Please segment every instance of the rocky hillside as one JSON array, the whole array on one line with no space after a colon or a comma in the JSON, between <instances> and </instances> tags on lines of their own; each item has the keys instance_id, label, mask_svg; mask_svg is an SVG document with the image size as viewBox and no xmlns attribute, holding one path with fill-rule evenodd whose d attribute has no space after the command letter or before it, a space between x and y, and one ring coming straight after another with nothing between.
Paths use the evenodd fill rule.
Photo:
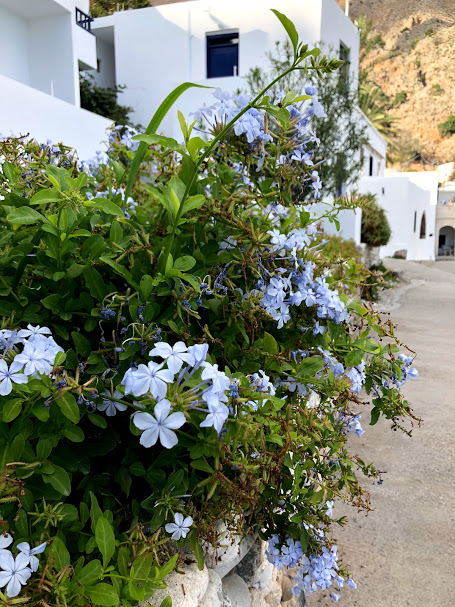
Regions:
<instances>
[{"instance_id":1,"label":"rocky hillside","mask_svg":"<svg viewBox=\"0 0 455 607\"><path fill-rule=\"evenodd\" d=\"M373 20L373 32L381 36L384 44L371 51L363 61L363 67L368 70L368 77L379 86L390 99L393 106L390 111L400 119L395 125L401 132L399 139L403 158L416 152L421 152L428 161L441 163L455 160L455 134L442 138L437 126L455 113L455 0L350 0L350 16L354 21L362 14ZM338 0L344 10L346 0Z\"/></svg>"}]
</instances>

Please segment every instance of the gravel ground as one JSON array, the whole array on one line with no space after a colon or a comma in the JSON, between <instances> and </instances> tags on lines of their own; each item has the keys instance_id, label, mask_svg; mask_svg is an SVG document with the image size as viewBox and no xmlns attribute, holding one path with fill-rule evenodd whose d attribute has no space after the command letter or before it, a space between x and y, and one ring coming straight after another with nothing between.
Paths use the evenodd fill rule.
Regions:
<instances>
[{"instance_id":1,"label":"gravel ground","mask_svg":"<svg viewBox=\"0 0 455 607\"><path fill-rule=\"evenodd\" d=\"M348 515L349 525L335 533L341 556L351 567L352 576L358 586L357 591L344 587L339 605L346 607L455 607L455 474L455 398L454 394L455 290L455 261L444 260L436 263L424 264L387 258L386 265L401 274L402 282L394 289L386 291L378 309L389 312L397 325L399 338L418 353L415 364L419 371L419 378L405 385L404 392L414 410L425 422L414 430L411 438L398 431L390 432L389 424L382 420L374 427L368 426L369 414L364 415L364 436L350 439L350 448L385 472L383 485L374 484L368 478L364 483L371 493L374 510L366 516L343 504L336 504L334 516ZM334 604L331 599L314 595L308 599L309 607L323 607Z\"/></svg>"}]
</instances>

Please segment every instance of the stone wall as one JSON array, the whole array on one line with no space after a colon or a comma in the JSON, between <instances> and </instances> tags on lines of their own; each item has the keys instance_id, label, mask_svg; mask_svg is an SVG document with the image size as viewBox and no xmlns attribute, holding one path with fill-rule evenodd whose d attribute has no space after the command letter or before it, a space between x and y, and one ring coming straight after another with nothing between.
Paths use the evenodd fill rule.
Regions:
<instances>
[{"instance_id":1,"label":"stone wall","mask_svg":"<svg viewBox=\"0 0 455 607\"><path fill-rule=\"evenodd\" d=\"M305 607L305 600L303 596L295 597L291 593L293 573L287 570L279 571L272 566L265 554L267 544L258 538L252 536L247 538L241 543L232 540L228 546L216 552L209 549L203 571L199 571L194 561L180 568L182 573L173 572L166 579L167 589L156 591L150 602L144 603L143 607L150 604L158 607L166 596L171 596L173 607Z\"/></svg>"}]
</instances>

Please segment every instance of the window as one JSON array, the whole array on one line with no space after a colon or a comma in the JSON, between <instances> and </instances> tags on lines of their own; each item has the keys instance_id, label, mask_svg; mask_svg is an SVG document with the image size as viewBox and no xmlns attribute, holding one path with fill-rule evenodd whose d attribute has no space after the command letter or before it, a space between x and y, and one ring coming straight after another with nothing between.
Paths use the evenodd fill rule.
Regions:
<instances>
[{"instance_id":1,"label":"window","mask_svg":"<svg viewBox=\"0 0 455 607\"><path fill-rule=\"evenodd\" d=\"M231 33L211 34L207 34L207 78L234 76L238 75L238 69L239 63L238 59L239 43L239 39L238 32L229 32Z\"/></svg>"},{"instance_id":2,"label":"window","mask_svg":"<svg viewBox=\"0 0 455 607\"><path fill-rule=\"evenodd\" d=\"M369 176L373 176L373 156L370 155L369 160Z\"/></svg>"},{"instance_id":3,"label":"window","mask_svg":"<svg viewBox=\"0 0 455 607\"><path fill-rule=\"evenodd\" d=\"M426 237L426 221L425 212L423 212L421 220L420 229L420 238L423 239Z\"/></svg>"},{"instance_id":4,"label":"window","mask_svg":"<svg viewBox=\"0 0 455 607\"><path fill-rule=\"evenodd\" d=\"M414 214L414 226L413 230L415 234L416 231L417 217L417 211L415 211Z\"/></svg>"},{"instance_id":5,"label":"window","mask_svg":"<svg viewBox=\"0 0 455 607\"><path fill-rule=\"evenodd\" d=\"M345 62L344 63L339 70L339 79L340 85L342 89L346 89L349 84L349 79L350 57L350 50L344 43L340 41L339 52L339 59Z\"/></svg>"}]
</instances>

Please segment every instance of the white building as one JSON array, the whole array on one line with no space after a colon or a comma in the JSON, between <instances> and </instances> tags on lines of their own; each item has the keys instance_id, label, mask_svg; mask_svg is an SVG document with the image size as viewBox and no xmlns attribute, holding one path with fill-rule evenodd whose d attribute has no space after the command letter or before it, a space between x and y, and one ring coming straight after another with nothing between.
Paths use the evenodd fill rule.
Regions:
<instances>
[{"instance_id":1,"label":"white building","mask_svg":"<svg viewBox=\"0 0 455 607\"><path fill-rule=\"evenodd\" d=\"M267 66L266 53L274 50L276 41L284 41L286 34L281 24L263 0L194 0L141 9L117 12L110 16L96 19L92 28L97 38L98 60L96 79L101 86L127 85L120 102L134 109L132 120L146 126L156 109L169 92L183 82L188 81L207 87L219 88L232 92L246 87L244 78L252 67ZM338 51L341 58L348 60L353 82L357 80L359 55L359 31L334 0L275 0L270 4L293 21L302 41L311 45L322 41L324 45ZM180 130L177 118L177 108L186 116L206 103L210 106L212 90L203 88L187 90L160 127L167 135L179 138ZM366 175L382 175L385 168L386 142L359 110L359 119L367 123L369 143L363 153ZM341 213L342 235L360 242L360 212L356 216L351 211Z\"/></svg>"},{"instance_id":2,"label":"white building","mask_svg":"<svg viewBox=\"0 0 455 607\"><path fill-rule=\"evenodd\" d=\"M91 157L106 138L106 131L111 121L80 108L79 81L79 70L97 68L96 38L90 31L89 0L0 0L0 21L2 28L0 39L0 134L30 135L45 143L47 139L75 147L81 158Z\"/></svg>"},{"instance_id":3,"label":"white building","mask_svg":"<svg viewBox=\"0 0 455 607\"><path fill-rule=\"evenodd\" d=\"M358 192L375 194L379 205L385 209L392 231L390 242L385 246L380 248L380 256L402 255L411 260L433 260L437 254L436 225L436 214L438 199L438 171L392 173L387 171L385 176L379 177L365 177L360 180L358 186Z\"/></svg>"}]
</instances>

